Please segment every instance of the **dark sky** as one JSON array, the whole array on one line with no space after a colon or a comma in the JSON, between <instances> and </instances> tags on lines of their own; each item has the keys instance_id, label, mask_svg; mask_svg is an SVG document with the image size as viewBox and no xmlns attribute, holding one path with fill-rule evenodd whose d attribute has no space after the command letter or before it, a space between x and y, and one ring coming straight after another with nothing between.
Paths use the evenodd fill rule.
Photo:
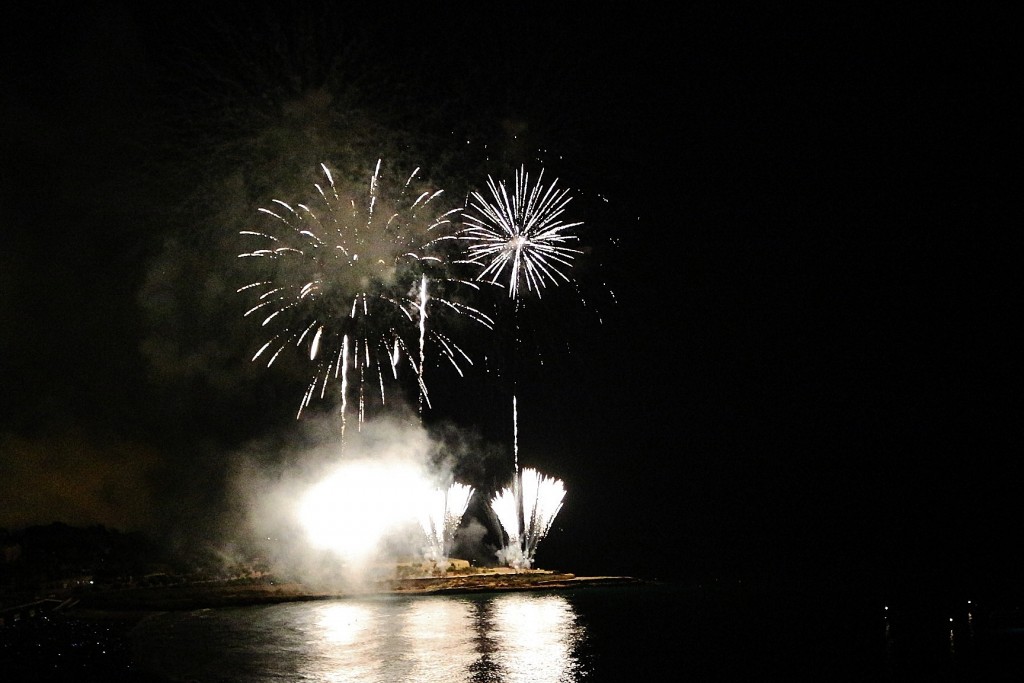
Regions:
<instances>
[{"instance_id":1,"label":"dark sky","mask_svg":"<svg viewBox=\"0 0 1024 683\"><path fill-rule=\"evenodd\" d=\"M195 527L203 505L216 510L232 454L249 441L293 429L298 397L284 378L248 365L258 339L246 338L221 260L240 221L276 196L289 172L306 188L321 161L373 164L373 152L419 155L438 177L482 190L480 169L540 159L569 188L592 241L577 280L604 323L555 295L523 316L542 349L517 362L521 458L564 480L569 494L539 561L585 573L780 576L809 571L911 581L920 576L972 580L1005 575L1015 559L1022 471L1016 451L1017 337L1011 336L1010 251L999 243L999 180L989 168L974 108L993 77L982 68L985 23L935 9L910 18L870 6L829 4L811 11L728 9L714 3L662 16L621 9L591 14L562 11L504 16L387 13L363 7L304 12L233 8L212 12L100 10L44 2L34 14L4 27L0 285L0 496L0 527L49 522ZM509 446L510 408L484 377L438 386L435 414Z\"/></svg>"}]
</instances>

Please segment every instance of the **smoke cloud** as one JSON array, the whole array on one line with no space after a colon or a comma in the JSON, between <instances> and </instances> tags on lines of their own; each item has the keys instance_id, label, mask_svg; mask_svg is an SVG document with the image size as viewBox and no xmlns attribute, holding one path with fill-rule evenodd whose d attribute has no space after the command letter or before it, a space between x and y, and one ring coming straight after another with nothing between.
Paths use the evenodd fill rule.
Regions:
<instances>
[{"instance_id":1,"label":"smoke cloud","mask_svg":"<svg viewBox=\"0 0 1024 683\"><path fill-rule=\"evenodd\" d=\"M390 575L397 561L419 562L429 555L429 540L420 520L428 513L429 491L446 490L456 479L456 467L470 438L446 444L443 436L456 433L450 428L432 434L411 409L402 407L364 422L358 430L349 428L342 439L338 416L304 420L299 438L289 438L289 444L265 441L252 444L234 456L229 479L230 513L223 519L224 557L232 556L240 543L275 575L316 588L353 590L382 574ZM494 561L494 550L486 546L487 527L467 513L466 520L458 534L450 555Z\"/></svg>"}]
</instances>

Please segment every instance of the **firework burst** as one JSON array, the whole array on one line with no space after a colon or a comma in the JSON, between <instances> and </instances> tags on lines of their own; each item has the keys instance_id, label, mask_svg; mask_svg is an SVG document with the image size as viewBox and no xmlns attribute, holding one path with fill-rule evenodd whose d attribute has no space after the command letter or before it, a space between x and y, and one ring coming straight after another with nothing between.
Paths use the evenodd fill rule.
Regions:
<instances>
[{"instance_id":1,"label":"firework burst","mask_svg":"<svg viewBox=\"0 0 1024 683\"><path fill-rule=\"evenodd\" d=\"M397 381L403 367L415 378L421 406L430 402L423 374L428 348L449 361L461 373L462 364L472 362L464 350L436 325L427 325L434 312L462 315L491 328L493 319L454 297L443 294L461 281L448 276L445 234L457 209L438 208L443 191L414 189L418 169L395 191L389 191L378 160L367 192L347 192L336 184L328 166L321 164L327 182L315 185L314 202L294 205L275 199L272 208L259 209L266 228L242 231L243 236L259 240L260 247L238 255L256 262L261 277L237 290L257 298L245 316L262 316L261 326L271 334L251 360L265 359L269 367L288 346L302 350L315 369L302 398L297 417L316 395L323 398L332 384L339 383L343 426L350 393L355 393L360 425L365 417L366 400L378 392L382 405L385 401L385 385Z\"/></svg>"},{"instance_id":2,"label":"firework burst","mask_svg":"<svg viewBox=\"0 0 1024 683\"><path fill-rule=\"evenodd\" d=\"M561 218L572 198L567 190L557 190L557 179L547 187L543 184L543 168L533 186L523 166L515 174L514 188L510 195L504 181L496 182L489 175L488 186L491 196L489 200L474 191L462 218L465 226L458 234L459 239L468 241L469 255L464 262L483 266L476 279L508 288L509 298L519 298L521 283L539 296L545 286L571 281L565 273L580 250L567 246L578 238L569 231L583 224L579 222L563 222Z\"/></svg>"}]
</instances>

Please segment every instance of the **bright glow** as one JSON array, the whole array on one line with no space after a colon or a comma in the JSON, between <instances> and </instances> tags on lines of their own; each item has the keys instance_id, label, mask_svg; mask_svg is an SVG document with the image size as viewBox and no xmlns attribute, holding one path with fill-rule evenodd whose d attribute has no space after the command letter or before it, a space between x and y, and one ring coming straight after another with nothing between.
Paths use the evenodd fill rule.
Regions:
<instances>
[{"instance_id":1,"label":"bright glow","mask_svg":"<svg viewBox=\"0 0 1024 683\"><path fill-rule=\"evenodd\" d=\"M319 626L322 630L323 638L332 645L347 646L357 642L363 635L367 629L367 624L371 617L371 613L367 606L356 602L333 602L324 605L317 611Z\"/></svg>"},{"instance_id":2,"label":"bright glow","mask_svg":"<svg viewBox=\"0 0 1024 683\"><path fill-rule=\"evenodd\" d=\"M329 550L346 560L356 563L368 560L380 549L381 543L391 535L400 533L407 525L416 521L430 486L429 481L419 468L403 463L362 460L344 463L305 494L297 507L298 518L313 547Z\"/></svg>"},{"instance_id":3,"label":"bright glow","mask_svg":"<svg viewBox=\"0 0 1024 683\"><path fill-rule=\"evenodd\" d=\"M473 487L455 482L446 487L437 486L435 478L422 467L407 460L387 456L342 462L302 495L296 507L296 518L314 548L331 551L349 565L360 565L380 554L382 550L400 551L403 556L438 561L446 558L473 492Z\"/></svg>"}]
</instances>

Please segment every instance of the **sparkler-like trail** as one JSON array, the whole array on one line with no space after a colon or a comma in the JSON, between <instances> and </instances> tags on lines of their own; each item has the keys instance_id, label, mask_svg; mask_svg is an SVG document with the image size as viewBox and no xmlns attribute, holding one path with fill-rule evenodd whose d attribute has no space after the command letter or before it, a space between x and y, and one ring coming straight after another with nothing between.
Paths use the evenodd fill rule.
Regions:
<instances>
[{"instance_id":1,"label":"sparkler-like trail","mask_svg":"<svg viewBox=\"0 0 1024 683\"><path fill-rule=\"evenodd\" d=\"M241 233L260 242L260 247L238 255L255 261L260 277L237 291L256 295L256 302L244 315L263 315L262 325L271 335L251 359L266 358L269 367L288 346L304 348L315 370L300 403L297 418L316 395L324 399L330 384L340 383L342 432L353 389L360 426L365 419L366 400L379 391L381 405L386 401L385 384L398 380L400 368L407 366L417 384L420 406L431 404L424 378L428 343L461 374L462 364L472 362L463 349L436 326L427 326L430 309L466 316L490 329L493 319L458 298L439 295L441 284L465 283L448 274L449 259L445 251L451 219L458 209L437 209L443 190L414 189L419 168L394 192L383 182L379 160L365 195L338 186L326 165L321 164L327 183L316 185L315 202L294 204L275 199L273 208L258 209L267 226Z\"/></svg>"},{"instance_id":2,"label":"sparkler-like trail","mask_svg":"<svg viewBox=\"0 0 1024 683\"><path fill-rule=\"evenodd\" d=\"M491 506L508 537L508 545L499 552L499 559L509 566L517 568L528 568L532 566L539 543L546 537L557 514L561 509L566 491L561 480L544 475L532 468L525 468L517 475L513 485L503 489L491 500Z\"/></svg>"}]
</instances>

